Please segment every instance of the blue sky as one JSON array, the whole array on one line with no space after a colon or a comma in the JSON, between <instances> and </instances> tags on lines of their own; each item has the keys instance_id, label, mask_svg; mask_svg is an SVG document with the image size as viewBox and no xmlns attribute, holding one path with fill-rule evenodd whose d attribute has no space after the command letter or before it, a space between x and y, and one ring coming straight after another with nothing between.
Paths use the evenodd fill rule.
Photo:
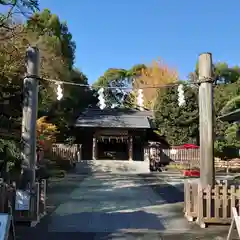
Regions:
<instances>
[{"instance_id":1,"label":"blue sky","mask_svg":"<svg viewBox=\"0 0 240 240\"><path fill-rule=\"evenodd\" d=\"M142 63L151 63L151 61L160 57L169 65L176 68L179 72L181 78L185 78L189 72L193 70L199 53L208 51L213 53L214 61L225 61L232 65L239 64L239 58L240 56L238 48L240 43L239 18L240 0L225 1L217 0L203 0L199 1L189 0L83 0L68 1L64 0L40 0L41 8L48 8L54 13L58 14L62 20L66 20L70 30L77 45L76 60L76 66L82 70L88 77L90 83L96 80L107 69L112 67L121 68L129 68L135 64Z\"/></svg>"}]
</instances>

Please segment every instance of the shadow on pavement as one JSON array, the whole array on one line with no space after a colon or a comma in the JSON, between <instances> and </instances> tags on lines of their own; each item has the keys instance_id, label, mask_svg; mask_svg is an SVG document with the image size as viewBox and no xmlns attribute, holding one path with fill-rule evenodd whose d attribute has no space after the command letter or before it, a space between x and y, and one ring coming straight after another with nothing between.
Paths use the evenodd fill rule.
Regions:
<instances>
[{"instance_id":1,"label":"shadow on pavement","mask_svg":"<svg viewBox=\"0 0 240 240\"><path fill-rule=\"evenodd\" d=\"M69 195L78 187L80 182L84 181L84 179L92 175L92 170L91 166L88 161L82 161L77 164L75 168L69 171L64 178L60 179L55 179L49 180L49 184L47 188L47 205L46 210L47 214L42 218L40 222L37 226L33 228L23 225L17 225L16 230L17 240L31 239L34 235L34 239L39 233L41 237L42 232L46 232L50 219L50 215L54 212L56 208L64 202L69 199ZM27 238L26 236L31 236L31 238Z\"/></svg>"},{"instance_id":2,"label":"shadow on pavement","mask_svg":"<svg viewBox=\"0 0 240 240\"><path fill-rule=\"evenodd\" d=\"M179 203L184 202L183 183L176 186L167 183L167 182L155 175L150 173L151 174L140 174L136 175L122 174L117 176L112 179L111 184L111 186L114 181L126 181L131 180L135 182L135 184L131 186L127 185L123 187L117 187L113 189L116 194L119 191L124 188L128 188L130 192L132 190L133 192L136 187L138 191L141 191L141 189L148 188L152 189L159 197L159 199L156 203L152 202L151 201L151 205L157 205L161 203L162 204L168 204ZM99 176L99 180L106 181L105 187L106 189L109 187L107 183L109 180L109 176L106 174L101 175L103 176ZM100 192L106 190L101 190L93 186L92 188L89 188L89 191L95 191ZM145 184L142 184L142 181L140 183L139 180L139 175L141 178Z\"/></svg>"},{"instance_id":3,"label":"shadow on pavement","mask_svg":"<svg viewBox=\"0 0 240 240\"><path fill-rule=\"evenodd\" d=\"M154 192L164 200L165 200L165 203L172 204L170 203L175 203L184 202L183 184L181 184L174 186L170 184L169 184L165 181L157 176L153 174L140 174L140 175L146 184L148 186L153 189Z\"/></svg>"},{"instance_id":4,"label":"shadow on pavement","mask_svg":"<svg viewBox=\"0 0 240 240\"><path fill-rule=\"evenodd\" d=\"M79 187L79 183L84 181L85 178L91 176L92 174L92 169L88 162L89 161L80 161L76 166L76 167L66 174L66 176L58 181L54 181L50 183L47 189L47 213L51 213L53 211L61 204L68 199L69 199L69 195L78 187Z\"/></svg>"},{"instance_id":5,"label":"shadow on pavement","mask_svg":"<svg viewBox=\"0 0 240 240\"><path fill-rule=\"evenodd\" d=\"M85 212L81 213L62 216L58 216L57 222L51 223L52 232L47 232L47 229L43 230L38 230L42 232L36 232L36 229L30 229L33 231L25 235L25 239L31 239L33 233L35 234L34 239L36 240L40 239L63 240L72 239L70 240L81 239L87 240L94 239L113 239L116 237L123 236L126 232L126 231L131 233L155 231L164 230L164 227L159 219L155 214L147 213L143 211L136 211L134 212L116 212L112 213L92 212ZM94 229L95 232L86 232L85 233L86 229ZM106 223L109 223L107 227L103 233L103 230ZM97 231L96 226L99 228L99 232ZM64 229L67 229L68 232L65 232Z\"/></svg>"},{"instance_id":6,"label":"shadow on pavement","mask_svg":"<svg viewBox=\"0 0 240 240\"><path fill-rule=\"evenodd\" d=\"M25 228L17 232L18 236L18 240L32 239L36 240L40 239L63 240L71 239L72 240L79 239L90 240L131 239L166 239L170 240L181 239L187 240L194 239L215 239L214 237L220 235L220 230L218 233L207 230L198 230L185 234L174 233L166 234L161 233L168 226L164 224L164 219L168 221L179 216L183 216L181 204L183 201L183 192L179 189L167 183L163 180L151 174L113 174L110 172L98 172L91 161L83 161L79 163L74 171L68 174L64 180L58 183L54 183L49 187L48 194L49 198L47 202L48 206L48 215L34 228ZM144 192L144 194L152 193L151 188L159 197L152 201L141 206L139 197L139 204L137 207L135 200L135 206L130 206L132 202L125 202L124 196L127 191L131 192L134 196L134 192ZM83 199L79 196L70 196L73 191L79 187L79 183L92 174L96 177L95 181L83 192ZM151 213L138 208L155 205L168 204L169 206L164 205L162 206L168 217L164 216L163 212ZM109 197L109 201L112 194L115 198L124 197L120 201L122 206L111 206L111 201L106 207L101 204ZM80 201L91 204L91 200L95 202L100 207L93 211L84 209ZM64 202L68 202L71 205L63 205L64 211L60 213L54 210ZM177 210L173 207L175 203L180 203ZM65 210L66 206L71 206L70 212ZM49 227L57 232L48 232ZM122 182L122 186L118 186L118 181ZM113 196L112 203L116 202ZM136 209L131 211L128 209ZM86 232L91 230L94 232Z\"/></svg>"}]
</instances>

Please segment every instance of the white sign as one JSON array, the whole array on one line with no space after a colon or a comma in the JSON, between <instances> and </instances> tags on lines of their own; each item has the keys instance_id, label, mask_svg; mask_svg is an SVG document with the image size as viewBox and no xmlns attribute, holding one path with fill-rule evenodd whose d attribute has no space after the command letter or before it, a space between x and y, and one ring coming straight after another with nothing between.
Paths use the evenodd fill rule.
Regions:
<instances>
[{"instance_id":1,"label":"white sign","mask_svg":"<svg viewBox=\"0 0 240 240\"><path fill-rule=\"evenodd\" d=\"M30 208L30 196L29 192L21 190L17 190L16 192L15 209L16 210L29 210Z\"/></svg>"},{"instance_id":2,"label":"white sign","mask_svg":"<svg viewBox=\"0 0 240 240\"><path fill-rule=\"evenodd\" d=\"M10 226L10 222L11 218L10 215L4 213L0 213L0 240L4 240L8 238L7 237L9 232Z\"/></svg>"},{"instance_id":3,"label":"white sign","mask_svg":"<svg viewBox=\"0 0 240 240\"><path fill-rule=\"evenodd\" d=\"M234 239L232 237L234 228L234 224L236 226L238 235L240 238L240 218L237 212L236 207L232 207L232 213L233 215L232 220L228 234L227 239L228 240Z\"/></svg>"}]
</instances>

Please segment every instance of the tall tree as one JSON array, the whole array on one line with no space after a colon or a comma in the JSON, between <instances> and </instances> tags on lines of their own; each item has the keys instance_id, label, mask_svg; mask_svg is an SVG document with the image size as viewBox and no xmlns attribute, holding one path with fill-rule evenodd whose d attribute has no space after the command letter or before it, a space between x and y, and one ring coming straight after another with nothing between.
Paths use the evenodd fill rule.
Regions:
<instances>
[{"instance_id":1,"label":"tall tree","mask_svg":"<svg viewBox=\"0 0 240 240\"><path fill-rule=\"evenodd\" d=\"M37 45L41 52L40 71L40 76L46 78L55 79L65 81L74 81L76 73L82 83L86 84L87 80L85 76L73 68L75 49L75 44L72 40L71 34L68 32L66 23L62 23L56 15L52 14L47 10L40 13L36 14L24 24L15 24L10 33L7 28L1 28L1 31L6 33L7 38L3 40L0 39L0 110L1 114L0 118L1 122L5 122L5 126L12 130L14 124L20 133L21 116L22 80L25 71L24 66L26 48L30 45ZM46 81L40 81L39 96L39 117L52 113L53 106L56 106L56 84ZM68 99L72 92L66 85L64 92L64 96ZM78 95L75 93L74 97L85 103L83 94ZM59 108L55 108L55 115L59 115L59 120L68 116L60 116L57 111L61 112ZM73 101L68 102L69 105L65 108L72 108ZM12 35L12 30L15 33Z\"/></svg>"},{"instance_id":2,"label":"tall tree","mask_svg":"<svg viewBox=\"0 0 240 240\"><path fill-rule=\"evenodd\" d=\"M29 16L29 14L38 10L39 10L39 1L37 0L0 0L0 5L3 9L5 6L5 13L0 13L0 28L6 28L11 31L11 27L9 25L9 21L11 22L15 14L20 14L25 16Z\"/></svg>"},{"instance_id":3,"label":"tall tree","mask_svg":"<svg viewBox=\"0 0 240 240\"><path fill-rule=\"evenodd\" d=\"M151 65L149 66L144 65L140 66L140 67L138 66L138 71L135 72L136 76L137 77L134 77L133 85L135 89L143 88L143 92L145 104L145 106L152 109L154 105L155 100L159 91L159 87L163 87L163 85L168 85L168 84L176 82L178 79L178 75L176 70L172 69L161 61L159 60L157 61L153 61ZM152 87L147 88L149 87L148 86L154 86ZM139 69L141 67L140 72Z\"/></svg>"},{"instance_id":4,"label":"tall tree","mask_svg":"<svg viewBox=\"0 0 240 240\"><path fill-rule=\"evenodd\" d=\"M21 97L21 89L18 83L16 86L15 82L23 68L14 62L15 60L19 61L19 57L16 53L17 48L14 44L19 45L19 40L17 34L21 33L22 28L12 22L15 14L27 16L28 14L38 10L38 0L0 0L0 5L1 9L6 11L0 13L0 83L0 127L1 134L0 143L0 153L5 155L0 159L6 159L10 161L14 161L20 158L19 143L11 139L18 139L18 135L14 132L16 125L19 126L19 117ZM16 43L13 43L13 38L15 38ZM5 133L2 133L2 129L5 129ZM13 135L9 134L13 132L15 133Z\"/></svg>"},{"instance_id":5,"label":"tall tree","mask_svg":"<svg viewBox=\"0 0 240 240\"><path fill-rule=\"evenodd\" d=\"M95 88L104 87L110 87L104 93L105 98L107 107L116 106L134 107L138 107L136 101L137 94L136 90L143 87L143 92L145 103L145 107L153 108L153 103L157 94L157 87L171 83L176 82L178 78L177 72L173 69L171 69L165 64L160 61L153 61L152 65L148 66L144 64L138 64L127 70L125 69L111 68L106 71L94 84ZM148 86L156 86L149 89Z\"/></svg>"},{"instance_id":6,"label":"tall tree","mask_svg":"<svg viewBox=\"0 0 240 240\"><path fill-rule=\"evenodd\" d=\"M14 30L17 34L13 37L9 38L8 40L0 41L0 88L1 92L0 97L0 103L6 103L8 100L13 111L19 110L18 116L21 116L21 109L22 79L24 75L25 69L25 53L27 46L32 44L38 42L37 46L39 47L41 54L41 76L46 76L54 79L65 80L65 78L62 78L65 74L67 68L66 68L61 56L57 56L54 52L54 48L50 48L48 42L48 35L40 38L36 32L32 32L27 29L22 25L17 25ZM45 82L40 82L40 97L45 103L47 100L50 104L53 100L54 96L53 92L54 92L55 85L51 83ZM8 111L4 113L12 117L13 114L10 107ZM49 94L42 94L46 90ZM42 101L39 101L40 106ZM62 71L64 74L60 74Z\"/></svg>"},{"instance_id":7,"label":"tall tree","mask_svg":"<svg viewBox=\"0 0 240 240\"><path fill-rule=\"evenodd\" d=\"M61 22L59 18L56 14L52 14L49 9L45 9L41 12L35 13L32 17L28 19L27 24L27 29L36 33L41 37L46 38L50 48L54 49L56 55L61 56L64 62L70 70L72 69L75 57L75 53L76 45L72 38L72 34L69 32L68 27L66 22Z\"/></svg>"},{"instance_id":8,"label":"tall tree","mask_svg":"<svg viewBox=\"0 0 240 240\"><path fill-rule=\"evenodd\" d=\"M99 77L97 81L95 82L93 86L97 89L101 87L105 87L106 88L104 92L104 97L106 101L106 107L122 106L126 103L126 99L129 104L129 94L132 92L128 90L131 88L131 83L132 77L128 71L124 69L113 68L109 68L103 75L103 76Z\"/></svg>"},{"instance_id":9,"label":"tall tree","mask_svg":"<svg viewBox=\"0 0 240 240\"><path fill-rule=\"evenodd\" d=\"M223 62L218 62L213 65L213 67L215 78L215 84L227 84L236 82L240 77L240 67L238 66L236 66L230 67L227 63ZM198 64L197 62L195 69L195 71L190 73L189 76L189 80L192 82L197 81L198 77Z\"/></svg>"}]
</instances>

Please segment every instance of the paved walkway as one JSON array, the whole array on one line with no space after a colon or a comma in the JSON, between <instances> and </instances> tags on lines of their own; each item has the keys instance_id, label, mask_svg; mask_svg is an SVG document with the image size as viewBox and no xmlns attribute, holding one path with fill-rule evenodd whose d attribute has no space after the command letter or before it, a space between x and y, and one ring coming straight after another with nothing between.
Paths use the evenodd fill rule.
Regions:
<instances>
[{"instance_id":1,"label":"paved walkway","mask_svg":"<svg viewBox=\"0 0 240 240\"><path fill-rule=\"evenodd\" d=\"M51 202L55 203L56 208L52 212L45 221L39 224L36 230L32 229L28 235L19 239L52 239L65 240L69 239L73 240L77 239L96 240L102 239L106 240L111 239L167 239L171 240L180 239L225 239L223 238L215 238L216 234L210 233L209 238L207 238L207 232L202 231L202 237L196 238L196 231L198 234L199 228L195 231L183 216L182 207L182 203L178 202L180 192L172 186L168 187L167 184L158 179L154 178L156 182L154 182L152 174L147 173L145 165L138 162L137 163L104 161L98 162L90 161L78 164L76 174L70 174L64 182L59 187L55 194L51 194Z\"/></svg>"},{"instance_id":2,"label":"paved walkway","mask_svg":"<svg viewBox=\"0 0 240 240\"><path fill-rule=\"evenodd\" d=\"M69 199L60 205L51 216L51 223L48 229L51 232L110 232L108 233L123 232L150 231L170 231L185 232L189 229L189 225L182 215L177 217L175 211L171 211L170 207L161 205L166 203L164 199L160 198L149 186L145 186L145 182L137 175L126 175L99 173L85 179L69 196Z\"/></svg>"}]
</instances>

